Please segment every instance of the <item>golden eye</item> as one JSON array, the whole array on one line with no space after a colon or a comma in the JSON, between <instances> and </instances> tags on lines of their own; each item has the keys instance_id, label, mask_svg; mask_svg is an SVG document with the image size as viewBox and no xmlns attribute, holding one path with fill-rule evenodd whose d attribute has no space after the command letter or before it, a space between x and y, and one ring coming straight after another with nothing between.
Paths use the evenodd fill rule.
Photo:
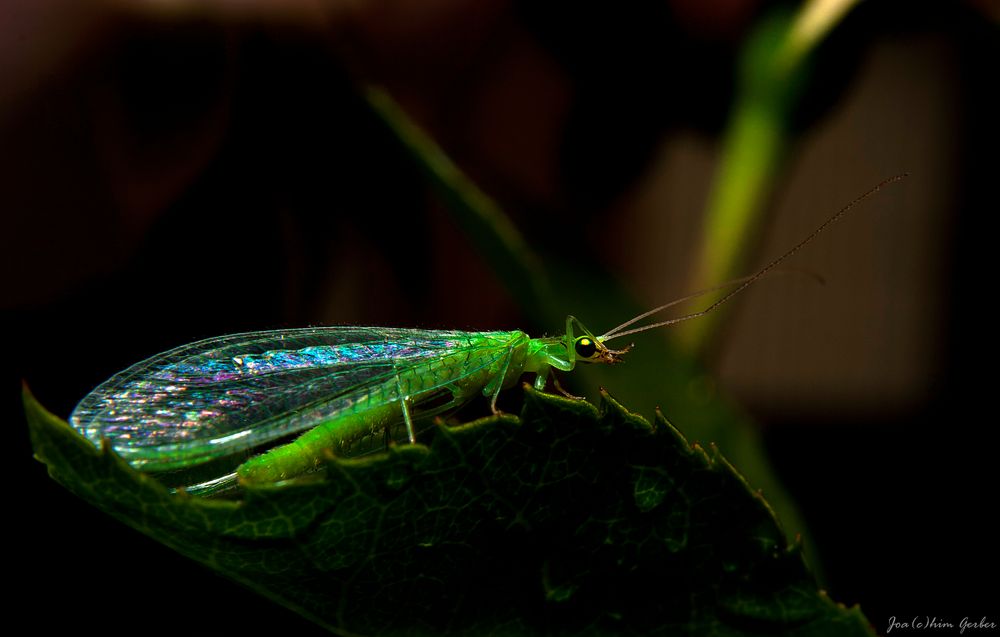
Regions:
<instances>
[{"instance_id":1,"label":"golden eye","mask_svg":"<svg viewBox=\"0 0 1000 637\"><path fill-rule=\"evenodd\" d=\"M575 343L575 350L578 357L585 359L591 358L597 353L597 346L592 338L584 336L577 339Z\"/></svg>"}]
</instances>

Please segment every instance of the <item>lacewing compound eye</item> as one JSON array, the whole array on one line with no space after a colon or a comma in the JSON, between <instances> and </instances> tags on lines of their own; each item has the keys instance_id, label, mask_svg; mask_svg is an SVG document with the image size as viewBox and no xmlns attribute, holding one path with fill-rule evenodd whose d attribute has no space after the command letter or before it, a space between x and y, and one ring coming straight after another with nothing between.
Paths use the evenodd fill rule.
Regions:
<instances>
[{"instance_id":1,"label":"lacewing compound eye","mask_svg":"<svg viewBox=\"0 0 1000 637\"><path fill-rule=\"evenodd\" d=\"M597 350L596 342L589 337L585 336L577 339L575 345L575 350L578 357L585 359L590 359L596 354Z\"/></svg>"}]
</instances>

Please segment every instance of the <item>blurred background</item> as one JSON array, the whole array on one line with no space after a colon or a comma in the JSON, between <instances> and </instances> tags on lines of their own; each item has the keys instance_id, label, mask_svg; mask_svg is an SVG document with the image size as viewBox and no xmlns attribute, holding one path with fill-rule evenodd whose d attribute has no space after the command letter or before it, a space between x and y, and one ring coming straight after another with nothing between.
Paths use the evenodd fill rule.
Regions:
<instances>
[{"instance_id":1,"label":"blurred background","mask_svg":"<svg viewBox=\"0 0 1000 637\"><path fill-rule=\"evenodd\" d=\"M642 310L753 270L794 245L843 206L886 178L908 171L910 177L883 190L789 261L788 273L769 277L707 320L640 335L626 366L565 381L593 398L596 383L647 417L657 405L690 439L714 443L771 499L790 534L803 533L810 561L834 600L860 607L880 633L890 617L999 618L994 475L990 465L993 422L987 324L995 202L1000 5L987 1L959 3L851 2L780 3L750 0L631 2L599 7L504 0L217 2L6 0L0 6L0 316L8 340L3 393L13 442L5 448L14 534L7 548L28 566L13 573L16 619L59 630L104 623L107 632L232 632L280 624L305 635L318 629L91 509L49 479L33 459L18 396L22 378L46 407L64 418L92 387L135 361L184 343L228 332L328 324L560 332L567 312L601 333ZM472 182L450 180L433 169L436 142ZM430 136L415 141L405 133L415 123Z\"/></svg>"}]
</instances>

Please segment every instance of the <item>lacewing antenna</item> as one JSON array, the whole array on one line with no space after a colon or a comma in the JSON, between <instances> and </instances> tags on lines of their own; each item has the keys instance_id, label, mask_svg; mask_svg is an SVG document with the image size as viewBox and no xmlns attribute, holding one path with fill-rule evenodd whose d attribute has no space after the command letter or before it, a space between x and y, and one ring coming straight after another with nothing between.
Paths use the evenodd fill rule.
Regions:
<instances>
[{"instance_id":1,"label":"lacewing antenna","mask_svg":"<svg viewBox=\"0 0 1000 637\"><path fill-rule=\"evenodd\" d=\"M600 337L601 342L621 337L675 324L703 316L713 311L740 293L804 247L830 226L844 216L850 211L885 187L908 177L908 173L903 173L884 180L846 205L788 251L768 263L754 274L705 290L691 294L644 313L627 321ZM677 304L729 286L738 284L738 286L702 310L656 323L622 331L625 328L641 320Z\"/></svg>"}]
</instances>

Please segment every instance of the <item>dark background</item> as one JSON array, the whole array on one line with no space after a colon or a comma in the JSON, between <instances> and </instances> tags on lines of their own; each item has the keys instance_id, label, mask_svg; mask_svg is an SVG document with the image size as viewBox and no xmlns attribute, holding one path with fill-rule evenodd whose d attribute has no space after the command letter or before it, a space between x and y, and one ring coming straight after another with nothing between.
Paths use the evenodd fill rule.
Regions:
<instances>
[{"instance_id":1,"label":"dark background","mask_svg":"<svg viewBox=\"0 0 1000 637\"><path fill-rule=\"evenodd\" d=\"M0 228L3 333L7 336L4 393L10 444L6 445L8 582L16 591L7 621L74 631L106 622L108 632L237 632L275 626L298 633L319 632L312 625L158 545L70 496L33 461L18 396L22 378L45 406L63 417L97 382L147 356L199 338L243 330L344 323L473 329L523 327L535 333L560 327L529 325L356 92L357 81L381 81L507 211L541 255L589 252L614 272L648 271L629 246L650 228L648 193L664 180L688 191L691 205L668 216L697 219L712 164L688 184L663 167L661 148L681 138L711 155L732 97L735 56L742 36L771 5L754 2L623 4L613 10L494 1L467 7L443 1L422 5L358 3L348 9L262 2L240 9L154 11L120 2L78 9L58 3L13 2L0 9ZM796 288L771 286L781 307L746 308L710 365L761 423L772 462L801 508L823 560L826 585L835 601L860 605L880 633L892 615L999 620L995 507L992 309L997 118L998 15L987 3L935 5L916 12L905 2L858 8L830 39L793 125L799 135L774 198L784 207L810 206L816 216L765 244L780 251L842 205L885 177L907 170L917 173L884 203L883 233L871 245L843 238L829 250L839 264L870 260L861 294L880 299L886 331L850 340L849 320L867 321L871 306L838 306L825 325L800 319ZM810 158L869 71L888 46L916 84L945 102L905 136L948 140L946 156L918 144L936 160L872 152L908 142L862 127L863 149L844 142L830 154ZM686 292L676 274L631 284L650 304ZM821 260L802 265L834 280L807 295L837 294L835 268ZM813 344L766 336L787 317ZM904 83L878 74L869 84L890 97ZM838 370L806 386L788 385L811 369ZM917 335L891 350L879 349L906 325ZM939 203L927 218L915 213L925 197ZM666 265L690 257L672 252L651 257ZM889 254L898 279L877 271ZM919 239L921 250L898 248Z\"/></svg>"}]
</instances>

